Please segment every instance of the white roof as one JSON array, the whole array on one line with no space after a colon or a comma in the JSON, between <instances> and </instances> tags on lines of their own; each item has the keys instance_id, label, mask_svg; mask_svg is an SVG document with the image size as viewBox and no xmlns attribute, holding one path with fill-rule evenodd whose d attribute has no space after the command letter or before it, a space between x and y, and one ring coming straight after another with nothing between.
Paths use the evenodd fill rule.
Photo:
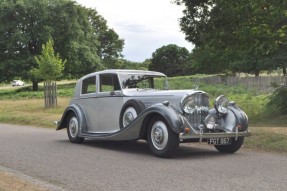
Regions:
<instances>
[{"instance_id":1,"label":"white roof","mask_svg":"<svg viewBox=\"0 0 287 191\"><path fill-rule=\"evenodd\" d=\"M166 76L165 74L158 72L153 71L139 70L129 70L113 69L108 69L110 70L105 70L92 73L82 77L83 78L87 78L85 77L92 76L98 74L103 74L107 73L120 74L126 73L127 74L140 74L156 76Z\"/></svg>"}]
</instances>

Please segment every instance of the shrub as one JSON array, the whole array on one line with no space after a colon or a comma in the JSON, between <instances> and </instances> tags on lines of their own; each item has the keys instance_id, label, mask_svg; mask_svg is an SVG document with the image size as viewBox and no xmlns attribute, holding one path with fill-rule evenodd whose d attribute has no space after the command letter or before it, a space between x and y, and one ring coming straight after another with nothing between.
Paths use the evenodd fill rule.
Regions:
<instances>
[{"instance_id":1,"label":"shrub","mask_svg":"<svg viewBox=\"0 0 287 191\"><path fill-rule=\"evenodd\" d=\"M267 107L269 111L274 112L280 114L287 114L287 87L285 86L284 86L276 89L269 98L269 102L267 103Z\"/></svg>"}]
</instances>

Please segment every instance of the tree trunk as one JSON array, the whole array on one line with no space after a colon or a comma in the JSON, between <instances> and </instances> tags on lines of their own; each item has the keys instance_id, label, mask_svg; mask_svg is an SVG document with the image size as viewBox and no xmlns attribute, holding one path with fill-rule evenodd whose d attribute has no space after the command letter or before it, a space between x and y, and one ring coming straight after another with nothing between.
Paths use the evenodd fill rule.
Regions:
<instances>
[{"instance_id":1,"label":"tree trunk","mask_svg":"<svg viewBox=\"0 0 287 191\"><path fill-rule=\"evenodd\" d=\"M258 77L260 73L260 71L255 71L255 77Z\"/></svg>"},{"instance_id":2,"label":"tree trunk","mask_svg":"<svg viewBox=\"0 0 287 191\"><path fill-rule=\"evenodd\" d=\"M286 76L287 72L286 71L286 67L287 66L283 65L283 76Z\"/></svg>"},{"instance_id":3,"label":"tree trunk","mask_svg":"<svg viewBox=\"0 0 287 191\"><path fill-rule=\"evenodd\" d=\"M34 91L38 91L38 82L34 82L33 80L32 85L32 90Z\"/></svg>"}]
</instances>

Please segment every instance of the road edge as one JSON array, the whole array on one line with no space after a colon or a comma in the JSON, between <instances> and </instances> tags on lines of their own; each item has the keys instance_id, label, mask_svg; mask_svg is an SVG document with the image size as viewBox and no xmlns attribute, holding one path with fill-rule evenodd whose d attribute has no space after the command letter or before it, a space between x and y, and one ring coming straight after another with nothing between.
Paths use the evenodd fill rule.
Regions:
<instances>
[{"instance_id":1,"label":"road edge","mask_svg":"<svg viewBox=\"0 0 287 191\"><path fill-rule=\"evenodd\" d=\"M2 172L7 175L12 176L18 179L23 180L27 182L33 186L38 187L45 190L54 191L64 191L66 190L60 187L47 182L45 182L36 178L26 175L21 172L8 168L4 167L0 165L0 172Z\"/></svg>"}]
</instances>

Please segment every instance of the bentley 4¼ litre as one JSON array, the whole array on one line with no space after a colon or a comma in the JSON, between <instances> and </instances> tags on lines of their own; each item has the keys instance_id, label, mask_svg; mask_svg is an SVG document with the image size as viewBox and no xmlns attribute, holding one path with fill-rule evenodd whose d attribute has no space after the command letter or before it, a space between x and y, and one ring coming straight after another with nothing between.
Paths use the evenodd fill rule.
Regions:
<instances>
[{"instance_id":1,"label":"bentley 4\u00bc litre","mask_svg":"<svg viewBox=\"0 0 287 191\"><path fill-rule=\"evenodd\" d=\"M221 95L215 99L214 106L210 106L208 94L197 89L183 90L169 90L167 78L163 73L150 71L128 70L105 70L87 75L78 80L75 89L74 96L69 105L64 112L60 121L57 122L57 130L67 128L67 132L69 139L72 143L82 143L84 139L105 140L114 140L118 141L143 139L147 141L150 149L153 154L159 157L170 157L177 150L179 143L190 142L206 142L214 146L219 152L233 153L240 149L244 141L244 137L249 135L248 128L248 119L246 114L233 102L228 100L225 96Z\"/></svg>"}]
</instances>

